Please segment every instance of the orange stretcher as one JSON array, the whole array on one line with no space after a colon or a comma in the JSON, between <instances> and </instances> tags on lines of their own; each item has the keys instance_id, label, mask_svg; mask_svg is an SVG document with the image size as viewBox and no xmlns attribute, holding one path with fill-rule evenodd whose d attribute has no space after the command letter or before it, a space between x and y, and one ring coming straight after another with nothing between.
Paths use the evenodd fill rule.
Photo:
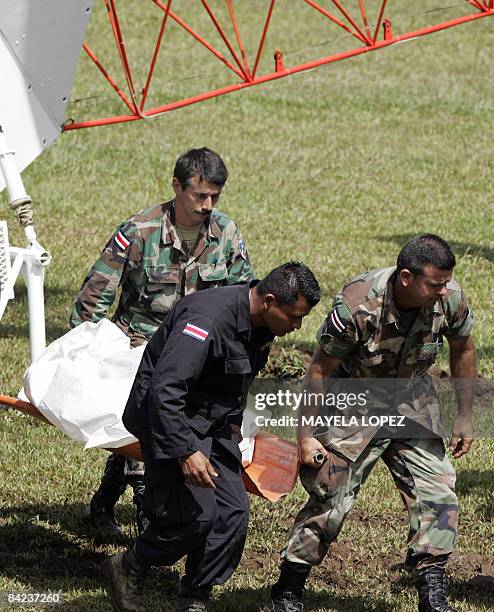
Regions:
<instances>
[{"instance_id":1,"label":"orange stretcher","mask_svg":"<svg viewBox=\"0 0 494 612\"><path fill-rule=\"evenodd\" d=\"M274 502L292 491L296 481L298 472L298 460L296 444L266 432L259 432L256 436L252 461L244 464L243 480L247 491ZM0 394L0 404L14 408L22 412L51 424L34 405L19 399ZM105 450L143 461L139 442L134 442L123 447L117 448L105 448Z\"/></svg>"}]
</instances>

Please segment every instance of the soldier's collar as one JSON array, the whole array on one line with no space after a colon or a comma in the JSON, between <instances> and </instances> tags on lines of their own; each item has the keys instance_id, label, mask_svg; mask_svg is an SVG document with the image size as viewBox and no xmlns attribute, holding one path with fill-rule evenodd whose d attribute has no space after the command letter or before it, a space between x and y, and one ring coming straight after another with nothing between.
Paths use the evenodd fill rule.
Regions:
<instances>
[{"instance_id":1,"label":"soldier's collar","mask_svg":"<svg viewBox=\"0 0 494 612\"><path fill-rule=\"evenodd\" d=\"M394 268L391 272L386 284L385 293L384 291L383 307L384 313L383 313L385 325L392 323L396 324L398 317L397 309L394 300L394 293L393 289L394 283L396 276L396 269Z\"/></svg>"},{"instance_id":2,"label":"soldier's collar","mask_svg":"<svg viewBox=\"0 0 494 612\"><path fill-rule=\"evenodd\" d=\"M427 325L431 324L433 318L438 316L445 315L444 307L441 299L438 299L432 307L425 307L420 310L416 322L416 324L418 320Z\"/></svg>"},{"instance_id":3,"label":"soldier's collar","mask_svg":"<svg viewBox=\"0 0 494 612\"><path fill-rule=\"evenodd\" d=\"M249 293L250 289L256 285L259 281L255 280L248 284L241 285L239 291L237 301L237 331L241 333L250 331L252 327L250 316L250 310Z\"/></svg>"},{"instance_id":4,"label":"soldier's collar","mask_svg":"<svg viewBox=\"0 0 494 612\"><path fill-rule=\"evenodd\" d=\"M205 225L207 229L207 234L208 238L214 238L221 239L222 231L218 223L213 209L209 218L205 221Z\"/></svg>"},{"instance_id":5,"label":"soldier's collar","mask_svg":"<svg viewBox=\"0 0 494 612\"><path fill-rule=\"evenodd\" d=\"M174 244L172 245L180 251L182 244L175 227L175 200L172 200L164 205L163 211L164 213L163 218L162 239L165 244ZM204 235L209 239L213 238L220 239L222 234L222 231L217 221L213 211L207 220L205 220L203 224L204 229L201 227L200 233Z\"/></svg>"},{"instance_id":6,"label":"soldier's collar","mask_svg":"<svg viewBox=\"0 0 494 612\"><path fill-rule=\"evenodd\" d=\"M164 244L173 244L173 246L179 250L181 250L181 241L175 227L175 200L167 202L164 206L163 213L162 239Z\"/></svg>"}]
</instances>

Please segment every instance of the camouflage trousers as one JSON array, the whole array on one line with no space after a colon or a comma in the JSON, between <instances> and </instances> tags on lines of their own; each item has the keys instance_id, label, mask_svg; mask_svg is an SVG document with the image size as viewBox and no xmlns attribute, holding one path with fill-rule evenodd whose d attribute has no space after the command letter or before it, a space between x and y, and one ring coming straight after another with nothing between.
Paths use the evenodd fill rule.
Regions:
<instances>
[{"instance_id":1,"label":"camouflage trousers","mask_svg":"<svg viewBox=\"0 0 494 612\"><path fill-rule=\"evenodd\" d=\"M300 478L310 497L306 505L299 513L289 536L287 547L282 553L282 558L290 562L317 565L323 560L331 543L337 538L344 520L353 506L359 491L378 459L382 458L390 471L408 512L409 526L407 564L418 569L434 566L444 566L455 542L458 520L457 498L454 492L455 470L446 454L443 441L439 438L398 440L394 439L373 439L354 463L334 451L321 467L316 469L303 465L300 470Z\"/></svg>"}]
</instances>

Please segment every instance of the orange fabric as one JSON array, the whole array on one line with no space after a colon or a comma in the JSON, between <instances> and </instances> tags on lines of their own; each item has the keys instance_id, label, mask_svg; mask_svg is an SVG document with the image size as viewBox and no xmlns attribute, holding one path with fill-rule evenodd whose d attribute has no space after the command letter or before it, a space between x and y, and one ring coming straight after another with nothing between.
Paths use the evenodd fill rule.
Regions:
<instances>
[{"instance_id":1,"label":"orange fabric","mask_svg":"<svg viewBox=\"0 0 494 612\"><path fill-rule=\"evenodd\" d=\"M256 437L252 462L244 468L244 481L247 491L261 496L273 502L278 500L283 496L291 492L295 484L298 473L298 456L296 444L268 433L260 432Z\"/></svg>"}]
</instances>

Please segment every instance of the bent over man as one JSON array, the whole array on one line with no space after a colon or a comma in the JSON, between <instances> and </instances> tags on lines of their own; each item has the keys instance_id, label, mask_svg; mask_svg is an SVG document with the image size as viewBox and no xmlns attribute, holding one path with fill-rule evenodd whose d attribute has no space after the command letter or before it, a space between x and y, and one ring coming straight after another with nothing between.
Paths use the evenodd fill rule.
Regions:
<instances>
[{"instance_id":1,"label":"bent over man","mask_svg":"<svg viewBox=\"0 0 494 612\"><path fill-rule=\"evenodd\" d=\"M282 557L281 574L262 610L269 612L301 612L303 589L312 566L321 563L331 544L336 539L360 488L378 459L382 458L392 475L409 514L409 528L407 563L416 570L420 612L456 612L446 599L445 567L456 538L458 515L457 499L454 491L455 473L442 442L447 435L440 418L437 399L432 382L426 371L434 362L444 336L449 342L451 375L455 379L458 410L449 447L455 459L467 453L473 440L471 421L472 381L476 374L473 343L470 336L473 320L461 287L452 279L455 257L448 243L436 235L424 234L411 239L399 254L396 267L367 272L351 280L336 297L333 306L318 334L319 346L310 365L307 388L317 393L331 391L332 378L405 379L407 392L414 400L394 407L399 413L413 416L413 437L399 437L389 431L370 428L335 432L323 443L310 432L299 431L300 479L310 496L306 505L297 516ZM320 467L315 461L318 456L324 463Z\"/></svg>"},{"instance_id":2,"label":"bent over man","mask_svg":"<svg viewBox=\"0 0 494 612\"><path fill-rule=\"evenodd\" d=\"M115 555L105 563L112 582L113 602L116 610L137 612L144 609L141 601L142 581L150 565L171 565L183 557L187 557L178 612L200 612L205 610L213 586L225 583L240 561L246 536L248 519L248 499L241 477L240 428L248 389L257 373L266 362L274 336L283 336L301 327L302 320L319 300L320 292L316 279L307 267L300 263L290 262L275 269L259 282L254 281L248 286L224 287L187 296L176 304L146 347L123 417L124 425L139 439L146 464L144 506L149 523L128 552Z\"/></svg>"},{"instance_id":3,"label":"bent over man","mask_svg":"<svg viewBox=\"0 0 494 612\"><path fill-rule=\"evenodd\" d=\"M116 311L112 319L130 338L133 346L147 342L176 301L192 292L217 286L248 282L254 277L242 236L234 222L226 215L214 209L228 176L228 171L220 156L207 148L189 150L178 158L174 169L172 185L175 193L174 200L148 208L132 216L119 225L86 278L76 299L70 320L72 327L88 320L96 322L105 316L115 300L119 286L121 291ZM110 455L98 490L91 500L90 509L93 522L103 536L113 539L123 535L115 519L114 507L128 484L132 485L139 518L143 492L143 464L117 455Z\"/></svg>"}]
</instances>

